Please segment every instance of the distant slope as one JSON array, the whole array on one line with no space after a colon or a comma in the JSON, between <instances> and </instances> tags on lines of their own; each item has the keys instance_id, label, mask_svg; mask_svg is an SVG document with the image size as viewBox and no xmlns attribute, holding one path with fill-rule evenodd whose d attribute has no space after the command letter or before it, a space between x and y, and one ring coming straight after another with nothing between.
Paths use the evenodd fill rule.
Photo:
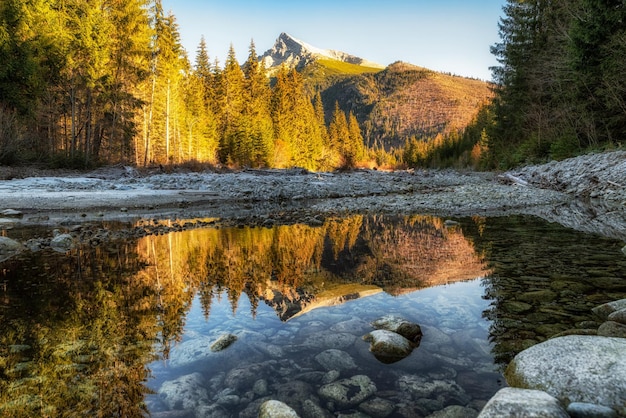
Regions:
<instances>
[{"instance_id":1,"label":"distant slope","mask_svg":"<svg viewBox=\"0 0 626 418\"><path fill-rule=\"evenodd\" d=\"M336 76L331 80L319 84L322 89L322 96L328 117L336 100L342 109L353 112L362 125L364 137L369 145L379 144L388 148L402 145L406 139L412 136L423 137L431 137L467 126L475 116L481 106L491 95L490 85L483 81L444 74L408 64L397 62L380 72L352 75Z\"/></svg>"},{"instance_id":2,"label":"distant slope","mask_svg":"<svg viewBox=\"0 0 626 418\"><path fill-rule=\"evenodd\" d=\"M296 69L302 73L310 92L321 91L328 122L336 101L344 111L352 111L360 122L366 144L371 146L377 144L388 148L402 146L408 137L428 138L466 127L491 95L490 85L483 81L445 74L401 62L397 62L385 68L378 64L340 51L320 49L295 38L283 32L273 46L260 57L271 75L283 65Z\"/></svg>"}]
</instances>

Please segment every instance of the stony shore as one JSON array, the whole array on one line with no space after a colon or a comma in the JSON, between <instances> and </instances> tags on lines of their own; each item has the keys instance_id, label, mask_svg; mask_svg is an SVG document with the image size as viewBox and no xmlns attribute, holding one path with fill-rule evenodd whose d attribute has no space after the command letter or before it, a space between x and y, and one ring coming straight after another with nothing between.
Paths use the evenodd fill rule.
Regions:
<instances>
[{"instance_id":1,"label":"stony shore","mask_svg":"<svg viewBox=\"0 0 626 418\"><path fill-rule=\"evenodd\" d=\"M387 172L372 170L331 173L313 173L301 169L281 170L246 170L225 173L207 172L184 172L164 173L119 166L102 168L88 173L32 171L0 167L0 214L0 228L10 228L16 225L66 226L104 220L136 221L142 219L176 220L217 218L226 223L310 222L320 218L348 213L409 213L432 214L445 217L464 216L493 216L515 214L531 214L572 228L626 240L626 151L587 155L559 162L527 167L504 173L463 172L448 170L418 170Z\"/></svg>"}]
</instances>

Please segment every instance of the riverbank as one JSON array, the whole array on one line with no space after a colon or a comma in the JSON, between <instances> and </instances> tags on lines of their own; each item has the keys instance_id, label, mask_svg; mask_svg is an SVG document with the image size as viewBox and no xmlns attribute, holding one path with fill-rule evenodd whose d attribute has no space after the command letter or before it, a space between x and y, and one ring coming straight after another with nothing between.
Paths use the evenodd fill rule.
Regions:
<instances>
[{"instance_id":1,"label":"riverbank","mask_svg":"<svg viewBox=\"0 0 626 418\"><path fill-rule=\"evenodd\" d=\"M505 173L464 172L449 170L417 170L387 172L372 170L330 173L315 173L300 169L282 170L244 170L236 172L181 172L165 173L120 166L104 168L89 172L43 171L28 169L0 168L0 203L0 223L0 228L11 228L17 225L58 227L100 221L219 219L228 223L254 224L268 222L315 222L321 218L347 213L418 213L449 217L530 214L576 229L626 240L626 152L617 151L583 156L559 162L527 167Z\"/></svg>"}]
</instances>

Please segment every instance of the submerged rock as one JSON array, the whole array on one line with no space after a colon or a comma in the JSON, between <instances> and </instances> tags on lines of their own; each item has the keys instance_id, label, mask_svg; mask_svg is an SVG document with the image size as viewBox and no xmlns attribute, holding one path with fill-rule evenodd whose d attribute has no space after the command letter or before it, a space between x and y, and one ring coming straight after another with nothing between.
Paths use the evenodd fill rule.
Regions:
<instances>
[{"instance_id":1,"label":"submerged rock","mask_svg":"<svg viewBox=\"0 0 626 418\"><path fill-rule=\"evenodd\" d=\"M568 405L567 410L568 414L573 418L617 418L617 413L613 409L599 405L584 403L575 402Z\"/></svg>"},{"instance_id":2,"label":"submerged rock","mask_svg":"<svg viewBox=\"0 0 626 418\"><path fill-rule=\"evenodd\" d=\"M377 389L375 385L370 378L364 375L357 375L350 378L337 381L320 387L318 392L321 397L328 401L334 402L340 409L353 407L364 401L371 396L376 393Z\"/></svg>"},{"instance_id":3,"label":"submerged rock","mask_svg":"<svg viewBox=\"0 0 626 418\"><path fill-rule=\"evenodd\" d=\"M626 299L620 299L622 300L613 301L599 306L592 309L593 313L600 317L601 319L606 320L610 314L623 309L626 309Z\"/></svg>"},{"instance_id":4,"label":"submerged rock","mask_svg":"<svg viewBox=\"0 0 626 418\"><path fill-rule=\"evenodd\" d=\"M174 380L164 382L158 392L161 399L172 409L193 409L201 405L209 403L209 397L205 385L205 380L200 373L195 373L183 376Z\"/></svg>"},{"instance_id":5,"label":"submerged rock","mask_svg":"<svg viewBox=\"0 0 626 418\"><path fill-rule=\"evenodd\" d=\"M22 244L10 238L6 237L0 236L0 260L4 254L5 255L17 252L23 249Z\"/></svg>"},{"instance_id":6,"label":"submerged rock","mask_svg":"<svg viewBox=\"0 0 626 418\"><path fill-rule=\"evenodd\" d=\"M422 331L419 325L411 322L401 317L393 315L388 315L376 320L371 323L372 327L379 330L385 330L394 332L404 337L412 342L420 342L422 335Z\"/></svg>"},{"instance_id":7,"label":"submerged rock","mask_svg":"<svg viewBox=\"0 0 626 418\"><path fill-rule=\"evenodd\" d=\"M542 391L508 387L500 390L489 401L478 416L478 418L526 417L543 418L569 418L569 416L559 403L557 399Z\"/></svg>"},{"instance_id":8,"label":"submerged rock","mask_svg":"<svg viewBox=\"0 0 626 418\"><path fill-rule=\"evenodd\" d=\"M411 354L413 347L408 339L394 332L386 330L376 330L366 334L362 339L370 343L370 350L379 361L388 364L401 360Z\"/></svg>"},{"instance_id":9,"label":"submerged rock","mask_svg":"<svg viewBox=\"0 0 626 418\"><path fill-rule=\"evenodd\" d=\"M626 325L626 308L625 308L618 311L614 312L608 316L608 320L611 321Z\"/></svg>"},{"instance_id":10,"label":"submerged rock","mask_svg":"<svg viewBox=\"0 0 626 418\"><path fill-rule=\"evenodd\" d=\"M260 418L299 418L299 415L290 407L286 404L282 402L275 400L270 400L263 403L260 408L258 416Z\"/></svg>"},{"instance_id":11,"label":"submerged rock","mask_svg":"<svg viewBox=\"0 0 626 418\"><path fill-rule=\"evenodd\" d=\"M605 321L598 329L598 335L608 337L613 337L626 338L626 325L613 321Z\"/></svg>"},{"instance_id":12,"label":"submerged rock","mask_svg":"<svg viewBox=\"0 0 626 418\"><path fill-rule=\"evenodd\" d=\"M210 350L213 352L218 352L223 350L227 348L237 340L237 336L236 336L232 334L225 334L221 336L212 344L211 343Z\"/></svg>"},{"instance_id":13,"label":"submerged rock","mask_svg":"<svg viewBox=\"0 0 626 418\"><path fill-rule=\"evenodd\" d=\"M353 369L358 368L353 358L349 354L344 351L339 350L335 349L326 350L315 356L315 360L325 369L329 371L334 370L340 371Z\"/></svg>"},{"instance_id":14,"label":"submerged rock","mask_svg":"<svg viewBox=\"0 0 626 418\"><path fill-rule=\"evenodd\" d=\"M615 409L619 414L626 415L626 386L623 379L626 374L626 339L618 338L586 336L566 336L549 340L529 348L519 353L507 367L505 374L508 383L514 387L544 390L564 403L579 402L598 404Z\"/></svg>"}]
</instances>

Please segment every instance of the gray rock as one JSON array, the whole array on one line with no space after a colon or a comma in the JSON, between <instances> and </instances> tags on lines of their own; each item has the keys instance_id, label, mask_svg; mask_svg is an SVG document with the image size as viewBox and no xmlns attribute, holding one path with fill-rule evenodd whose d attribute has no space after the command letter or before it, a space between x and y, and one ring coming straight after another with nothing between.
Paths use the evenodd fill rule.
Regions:
<instances>
[{"instance_id":1,"label":"gray rock","mask_svg":"<svg viewBox=\"0 0 626 418\"><path fill-rule=\"evenodd\" d=\"M225 334L221 336L212 344L211 343L210 350L214 352L218 352L223 350L227 348L237 340L237 336L236 336L232 334Z\"/></svg>"},{"instance_id":2,"label":"gray rock","mask_svg":"<svg viewBox=\"0 0 626 418\"><path fill-rule=\"evenodd\" d=\"M608 320L611 321L617 322L621 324L626 324L626 308L622 309L612 313L608 316Z\"/></svg>"},{"instance_id":3,"label":"gray rock","mask_svg":"<svg viewBox=\"0 0 626 418\"><path fill-rule=\"evenodd\" d=\"M373 418L384 418L392 414L395 408L395 404L390 401L378 397L374 397L360 404L359 407L360 410L368 415Z\"/></svg>"},{"instance_id":4,"label":"gray rock","mask_svg":"<svg viewBox=\"0 0 626 418\"><path fill-rule=\"evenodd\" d=\"M617 413L613 409L599 405L586 403L575 402L568 404L567 411L571 418L617 418Z\"/></svg>"},{"instance_id":5,"label":"gray rock","mask_svg":"<svg viewBox=\"0 0 626 418\"><path fill-rule=\"evenodd\" d=\"M268 385L267 380L263 379L258 379L253 385L252 390L256 395L260 396L264 396L268 394Z\"/></svg>"},{"instance_id":6,"label":"gray rock","mask_svg":"<svg viewBox=\"0 0 626 418\"><path fill-rule=\"evenodd\" d=\"M279 401L274 400L270 400L263 403L260 408L258 416L260 418L299 418L299 415L290 407L284 403Z\"/></svg>"},{"instance_id":7,"label":"gray rock","mask_svg":"<svg viewBox=\"0 0 626 418\"><path fill-rule=\"evenodd\" d=\"M376 330L385 330L394 332L404 337L412 342L419 342L422 336L422 331L419 325L411 322L401 317L394 315L387 315L370 323Z\"/></svg>"},{"instance_id":8,"label":"gray rock","mask_svg":"<svg viewBox=\"0 0 626 418\"><path fill-rule=\"evenodd\" d=\"M333 402L341 409L353 407L361 403L371 396L376 393L377 389L375 385L370 378L364 375L357 375L350 378L337 381L320 387L318 394L327 401Z\"/></svg>"},{"instance_id":9,"label":"gray rock","mask_svg":"<svg viewBox=\"0 0 626 418\"><path fill-rule=\"evenodd\" d=\"M521 388L544 390L565 404L572 402L593 403L613 408L620 414L626 415L626 385L623 380L626 375L626 339L594 336L566 336L549 340L531 347L519 353L507 367L505 375L509 385Z\"/></svg>"},{"instance_id":10,"label":"gray rock","mask_svg":"<svg viewBox=\"0 0 626 418\"><path fill-rule=\"evenodd\" d=\"M431 379L418 375L403 375L398 379L397 384L399 390L407 394L413 399L417 400L426 399L435 399L442 404L432 410L441 409L446 405L452 405L457 404L465 405L472 399L456 382L452 381L436 379Z\"/></svg>"},{"instance_id":11,"label":"gray rock","mask_svg":"<svg viewBox=\"0 0 626 418\"><path fill-rule=\"evenodd\" d=\"M200 373L195 373L183 376L174 380L164 382L158 392L161 399L172 409L194 409L201 405L209 403L209 397L205 385L205 380Z\"/></svg>"},{"instance_id":12,"label":"gray rock","mask_svg":"<svg viewBox=\"0 0 626 418\"><path fill-rule=\"evenodd\" d=\"M433 413L426 418L475 418L478 416L478 412L476 410L458 405L454 405L446 407L442 410Z\"/></svg>"},{"instance_id":13,"label":"gray rock","mask_svg":"<svg viewBox=\"0 0 626 418\"><path fill-rule=\"evenodd\" d=\"M7 237L0 236L0 262L4 256L9 256L14 254L20 251L24 248L21 243Z\"/></svg>"},{"instance_id":14,"label":"gray rock","mask_svg":"<svg viewBox=\"0 0 626 418\"><path fill-rule=\"evenodd\" d=\"M622 249L622 251L624 254L625 256L626 254L626 247L625 245Z\"/></svg>"},{"instance_id":15,"label":"gray rock","mask_svg":"<svg viewBox=\"0 0 626 418\"><path fill-rule=\"evenodd\" d=\"M561 406L557 399L544 392L537 390L531 390L508 387L502 389L495 394L489 401L478 416L478 418L526 417L541 418L568 418L569 416Z\"/></svg>"},{"instance_id":16,"label":"gray rock","mask_svg":"<svg viewBox=\"0 0 626 418\"><path fill-rule=\"evenodd\" d=\"M50 247L54 250L58 252L66 252L72 249L74 245L74 241L73 237L69 234L57 234L50 242Z\"/></svg>"},{"instance_id":17,"label":"gray rock","mask_svg":"<svg viewBox=\"0 0 626 418\"><path fill-rule=\"evenodd\" d=\"M379 361L388 364L398 361L410 355L413 349L411 342L404 337L394 332L380 329L373 331L363 337L364 340L370 342L370 350Z\"/></svg>"},{"instance_id":18,"label":"gray rock","mask_svg":"<svg viewBox=\"0 0 626 418\"><path fill-rule=\"evenodd\" d=\"M330 349L322 352L315 356L315 360L325 369L328 371L335 370L341 371L353 369L358 368L353 358L349 354L344 351L339 350L335 349Z\"/></svg>"},{"instance_id":19,"label":"gray rock","mask_svg":"<svg viewBox=\"0 0 626 418\"><path fill-rule=\"evenodd\" d=\"M0 217L9 218L22 218L24 214L20 211L12 209L6 209L1 211L0 212Z\"/></svg>"},{"instance_id":20,"label":"gray rock","mask_svg":"<svg viewBox=\"0 0 626 418\"><path fill-rule=\"evenodd\" d=\"M626 338L626 325L613 321L607 321L599 326L597 334L600 336L609 337L613 337ZM620 313L619 312L614 313Z\"/></svg>"},{"instance_id":21,"label":"gray rock","mask_svg":"<svg viewBox=\"0 0 626 418\"><path fill-rule=\"evenodd\" d=\"M215 404L211 405L200 405L195 411L195 416L205 418L229 418L232 416L225 407ZM162 417L163 418L170 418L169 414ZM184 415L181 417L187 418L189 415ZM154 416L154 414L150 415L154 418L160 418Z\"/></svg>"},{"instance_id":22,"label":"gray rock","mask_svg":"<svg viewBox=\"0 0 626 418\"><path fill-rule=\"evenodd\" d=\"M626 309L626 299L622 299L617 301L609 302L599 306L592 309L593 312L602 319L605 320L609 317L608 316L614 312L624 309Z\"/></svg>"},{"instance_id":23,"label":"gray rock","mask_svg":"<svg viewBox=\"0 0 626 418\"><path fill-rule=\"evenodd\" d=\"M303 406L302 417L305 418L333 418L334 416L328 411L324 409L314 402L309 399L303 402Z\"/></svg>"}]
</instances>

